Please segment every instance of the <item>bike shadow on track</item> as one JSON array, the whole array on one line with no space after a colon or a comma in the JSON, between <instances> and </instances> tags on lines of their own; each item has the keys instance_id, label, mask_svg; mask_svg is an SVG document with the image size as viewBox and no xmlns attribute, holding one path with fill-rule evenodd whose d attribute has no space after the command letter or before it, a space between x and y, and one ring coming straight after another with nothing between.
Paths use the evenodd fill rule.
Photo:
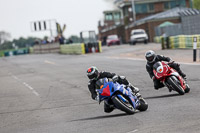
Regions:
<instances>
[{"instance_id":1,"label":"bike shadow on track","mask_svg":"<svg viewBox=\"0 0 200 133\"><path fill-rule=\"evenodd\" d=\"M165 95L157 96L148 97L144 97L144 99L150 99L163 98L171 97L180 96L179 94L169 94Z\"/></svg>"},{"instance_id":2,"label":"bike shadow on track","mask_svg":"<svg viewBox=\"0 0 200 133\"><path fill-rule=\"evenodd\" d=\"M80 121L93 120L102 119L109 118L113 118L125 116L126 116L130 115L126 113L122 113L118 114L106 115L100 116L92 117L80 119L72 120L69 122ZM136 111L135 113L137 113Z\"/></svg>"}]
</instances>

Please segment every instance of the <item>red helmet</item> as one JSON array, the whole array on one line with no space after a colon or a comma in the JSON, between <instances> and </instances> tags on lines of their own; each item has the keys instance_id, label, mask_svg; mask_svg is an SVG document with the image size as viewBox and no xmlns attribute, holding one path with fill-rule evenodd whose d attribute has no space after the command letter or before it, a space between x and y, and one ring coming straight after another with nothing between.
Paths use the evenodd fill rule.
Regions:
<instances>
[{"instance_id":1,"label":"red helmet","mask_svg":"<svg viewBox=\"0 0 200 133\"><path fill-rule=\"evenodd\" d=\"M99 76L99 72L97 68L93 66L91 68L90 66L87 70L87 75L90 80L97 80L98 76Z\"/></svg>"}]
</instances>

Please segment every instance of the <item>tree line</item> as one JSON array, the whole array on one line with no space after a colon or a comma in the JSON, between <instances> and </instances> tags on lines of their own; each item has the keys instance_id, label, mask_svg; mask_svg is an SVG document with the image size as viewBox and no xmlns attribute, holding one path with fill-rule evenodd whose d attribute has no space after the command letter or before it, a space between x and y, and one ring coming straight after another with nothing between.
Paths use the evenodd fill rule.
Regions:
<instances>
[{"instance_id":1,"label":"tree line","mask_svg":"<svg viewBox=\"0 0 200 133\"><path fill-rule=\"evenodd\" d=\"M18 48L23 48L33 46L35 43L36 45L36 42L43 40L48 40L48 38L46 35L43 39L35 37L29 37L27 38L21 37L18 39L9 40L11 36L9 33L2 31L0 31L0 50L4 50L13 49L17 47ZM67 44L68 43L70 39L73 43L78 43L80 42L80 38L78 36L74 35L71 36L67 39L65 39Z\"/></svg>"}]
</instances>

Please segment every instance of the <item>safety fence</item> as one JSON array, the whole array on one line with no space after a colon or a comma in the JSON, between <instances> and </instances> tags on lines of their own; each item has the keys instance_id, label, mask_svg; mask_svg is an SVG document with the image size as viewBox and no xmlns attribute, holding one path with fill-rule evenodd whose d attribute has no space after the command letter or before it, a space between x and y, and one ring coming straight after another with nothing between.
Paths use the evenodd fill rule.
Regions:
<instances>
[{"instance_id":1,"label":"safety fence","mask_svg":"<svg viewBox=\"0 0 200 133\"><path fill-rule=\"evenodd\" d=\"M60 51L60 44L58 43L51 43L47 44L38 44L33 46L30 51L32 52L30 53L39 54L54 53L59 53Z\"/></svg>"},{"instance_id":2,"label":"safety fence","mask_svg":"<svg viewBox=\"0 0 200 133\"><path fill-rule=\"evenodd\" d=\"M173 49L179 48L186 49L184 48L188 49L192 49L193 47L193 42L194 44L193 40L195 36L197 39L197 48L200 48L200 35L179 35L177 36L172 36L164 38L162 36L156 37L154 38L154 42L159 43L163 44L162 45L162 49L168 48Z\"/></svg>"}]
</instances>

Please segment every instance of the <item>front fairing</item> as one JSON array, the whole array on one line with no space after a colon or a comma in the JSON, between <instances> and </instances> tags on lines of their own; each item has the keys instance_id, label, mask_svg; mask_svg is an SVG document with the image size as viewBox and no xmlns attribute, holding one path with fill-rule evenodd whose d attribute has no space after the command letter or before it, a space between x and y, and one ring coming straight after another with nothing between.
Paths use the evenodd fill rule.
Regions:
<instances>
[{"instance_id":1,"label":"front fairing","mask_svg":"<svg viewBox=\"0 0 200 133\"><path fill-rule=\"evenodd\" d=\"M163 62L158 62L154 64L153 69L154 74L157 79L161 81L165 84L165 82L168 76L169 77L173 76L175 77L179 80L178 83L179 81L184 90L186 88L184 79L181 77L177 71L170 67L169 66L169 65L162 61ZM159 68L158 70L159 67L163 69L162 72L159 72Z\"/></svg>"},{"instance_id":2,"label":"front fairing","mask_svg":"<svg viewBox=\"0 0 200 133\"><path fill-rule=\"evenodd\" d=\"M111 100L109 99L113 98L111 97L115 95L121 99L124 100L121 96L121 94L122 94L130 99L129 101L131 101L132 106L133 104L134 109L137 105L139 100L137 100L137 97L132 95L132 92L130 88L125 89L125 86L124 85L120 85L119 83L108 82L104 82L104 85L102 89L97 90L97 91L99 94L99 100L100 98L99 102L104 101L102 100L106 100L107 102ZM116 93L119 92L121 93Z\"/></svg>"},{"instance_id":3,"label":"front fairing","mask_svg":"<svg viewBox=\"0 0 200 133\"><path fill-rule=\"evenodd\" d=\"M162 81L162 80L166 79L164 78L170 75L170 68L166 63L162 61L163 62L158 62L154 64L153 68L153 72L156 78Z\"/></svg>"}]
</instances>

